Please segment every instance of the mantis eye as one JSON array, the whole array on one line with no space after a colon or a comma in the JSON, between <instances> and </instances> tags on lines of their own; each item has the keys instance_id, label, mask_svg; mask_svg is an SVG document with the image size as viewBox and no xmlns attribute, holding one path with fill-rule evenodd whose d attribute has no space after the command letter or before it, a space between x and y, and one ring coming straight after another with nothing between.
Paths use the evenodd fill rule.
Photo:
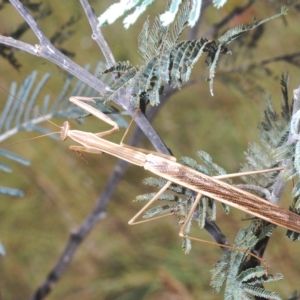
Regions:
<instances>
[{"instance_id":1,"label":"mantis eye","mask_svg":"<svg viewBox=\"0 0 300 300\"><path fill-rule=\"evenodd\" d=\"M63 124L62 128L61 126L61 133L60 138L63 142L64 141L66 140L68 136L68 132L70 129L70 125L68 121L66 121Z\"/></svg>"}]
</instances>

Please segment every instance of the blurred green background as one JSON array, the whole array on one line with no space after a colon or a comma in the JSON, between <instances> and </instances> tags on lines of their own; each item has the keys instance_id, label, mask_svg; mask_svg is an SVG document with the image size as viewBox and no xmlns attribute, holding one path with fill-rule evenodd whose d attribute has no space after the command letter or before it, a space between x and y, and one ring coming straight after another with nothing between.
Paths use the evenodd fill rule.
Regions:
<instances>
[{"instance_id":1,"label":"blurred green background","mask_svg":"<svg viewBox=\"0 0 300 300\"><path fill-rule=\"evenodd\" d=\"M128 221L142 206L131 202L136 195L145 193L151 190L142 184L142 178L151 175L137 166L130 166L109 205L106 219L101 221L79 248L70 266L47 299L121 299L223 299L222 295L213 294L209 285L212 266L217 260L221 252L218 247L194 243L190 255L184 255L181 246L181 241L177 236L179 229L175 216L132 227L127 226ZM1 185L22 189L25 193L24 199L0 195L0 237L8 254L0 259L0 286L2 299L27 299L43 281L61 253L70 234L82 221L93 207L117 159L109 156L84 155L88 165L68 149L69 142L62 143L46 138L10 147L11 150L31 160L32 164L29 168L9 161L14 170L12 174L1 173ZM257 124L263 113L264 105L262 90L268 90L273 94L275 107L280 107L280 77L282 72L290 72L290 96L299 83L299 68L281 61L266 66L270 69L259 69L252 78L253 84L242 74L242 67L253 62L295 52L299 49L299 12L291 6L288 16L267 23L264 29L264 38L260 40L254 51L245 49L242 58L237 55L240 45L236 41L229 47L233 52L232 56L221 56L215 80L215 97L210 96L208 82L200 82L178 92L162 107L153 124L159 135L177 158L188 156L195 158L197 150L206 150L228 173L237 172L244 161L244 153L249 142L258 140ZM68 20L71 15L80 16L79 22L74 27L75 33L63 46L76 53L74 60L82 66L88 63L94 68L103 57L97 46L91 39L90 27L78 1L44 1L43 5L53 10L52 16L38 22L46 36L50 36L56 28ZM270 241L265 257L270 266L270 273L283 272L285 280L267 287L285 297L299 287L300 262L298 258L299 246L286 239L284 229L278 228ZM43 91L54 99L62 88L65 75L59 68L48 61L20 52L16 56L23 65L19 71L15 70L1 57L0 84L8 90L12 81L20 82L34 70L38 70L40 76L47 72L52 72L52 78ZM137 49L137 36L147 16L153 20L155 15L164 11L165 1L158 1L138 22L127 30L123 29L121 20L102 29L116 60L128 60L135 64L141 64ZM211 27L238 6L248 1L230 1L219 11L210 5L204 13L198 37L205 35ZM275 14L274 6L268 1L256 1L252 7L227 25L226 30L242 22L251 22L254 15L259 20ZM240 220L245 214L232 209L230 216L225 216L219 208L218 224L231 241L240 227L246 225ZM0 18L1 33L8 32L22 21L15 9L7 5ZM79 129L93 132L103 130L108 127L95 119L89 119ZM203 56L193 69L192 77L209 76ZM112 1L90 1L97 15L106 10ZM8 143L35 136L35 133L17 133ZM32 32L28 31L23 40L32 44L39 43ZM195 229L193 233L202 238L211 240L205 231ZM290 186L280 206L288 207ZM234 86L233 77L245 90L240 93ZM124 130L108 139L119 142ZM145 141L139 147L153 150L151 145ZM1 92L1 108L7 97L6 93Z\"/></svg>"}]
</instances>

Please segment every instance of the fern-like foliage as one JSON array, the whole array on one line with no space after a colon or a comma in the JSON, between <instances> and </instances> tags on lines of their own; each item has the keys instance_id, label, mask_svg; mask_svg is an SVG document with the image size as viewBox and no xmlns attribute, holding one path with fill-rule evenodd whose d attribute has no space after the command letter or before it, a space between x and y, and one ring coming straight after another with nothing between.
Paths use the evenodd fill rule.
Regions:
<instances>
[{"instance_id":1,"label":"fern-like foliage","mask_svg":"<svg viewBox=\"0 0 300 300\"><path fill-rule=\"evenodd\" d=\"M259 266L252 268L243 269L243 265L247 263L248 254L241 251L225 250L220 259L216 264L212 273L211 285L215 293L219 293L222 287L225 286L224 297L226 300L243 299L253 299L254 296L270 299L281 299L278 294L267 290L262 286L263 283L274 282L283 279L283 274L268 275L266 270L263 266ZM240 230L235 240L234 246L247 252L251 251L256 244L262 239L271 235L275 227L272 224L262 229L253 222L247 229Z\"/></svg>"},{"instance_id":2,"label":"fern-like foliage","mask_svg":"<svg viewBox=\"0 0 300 300\"><path fill-rule=\"evenodd\" d=\"M228 0L213 0L213 4L216 8L220 8L220 7L224 6L227 1Z\"/></svg>"},{"instance_id":3,"label":"fern-like foliage","mask_svg":"<svg viewBox=\"0 0 300 300\"><path fill-rule=\"evenodd\" d=\"M75 118L85 113L82 109L72 104L69 100L70 96L79 95L89 97L96 97L100 95L88 86L79 80L74 84L73 76L68 76L62 89L59 95L54 102L50 106L50 96L46 95L41 107L36 104L42 89L51 76L49 73L45 74L34 87L38 73L34 71L31 75L27 76L18 89L16 81L11 84L10 93L0 117L0 142L2 142L20 131L35 131L44 134L50 133L50 130L40 124L55 117L66 119L71 118ZM30 161L5 149L0 147L0 155L7 159L16 161L24 165L29 165ZM0 194L5 194L13 196L23 196L23 192L18 189L0 186ZM0 162L0 172L12 173L12 169L5 162ZM106 107L100 103L97 107L105 113L117 113L113 108ZM122 117L117 114L114 117L121 127L127 126ZM105 79L105 74L102 79L109 83L111 82L111 78ZM53 136L50 136L57 139L57 136ZM20 103L17 99L22 99ZM98 71L98 66L96 70Z\"/></svg>"},{"instance_id":4,"label":"fern-like foliage","mask_svg":"<svg viewBox=\"0 0 300 300\"><path fill-rule=\"evenodd\" d=\"M127 15L130 10L135 9L133 13L128 15L123 22L124 28L128 29L132 25L133 25L140 16L151 5L156 1L154 0L132 0L128 1L120 0L120 2L111 5L103 14L99 16L98 21L98 27L101 27L105 25L114 23L118 19L123 16ZM163 26L169 26L174 20L181 4L182 0L169 0L170 4L164 13L160 17ZM196 23L200 16L202 3L202 0L192 0L191 3L191 7L189 15L188 22L189 26L193 27ZM222 7L228 0L213 0L213 5L217 8Z\"/></svg>"},{"instance_id":5,"label":"fern-like foliage","mask_svg":"<svg viewBox=\"0 0 300 300\"><path fill-rule=\"evenodd\" d=\"M293 116L291 118L292 111L290 108L289 113L289 117L286 123L285 134L281 139L280 143L275 151L275 158L278 163L285 165L285 169L282 175L285 180L297 179L297 181L294 185L292 192L293 200L292 204L289 209L295 213L300 214L300 182L299 178L300 170L300 146L299 139L300 141L299 129L300 111L295 111ZM299 108L300 98L300 88L294 90L294 96L295 106ZM293 240L300 240L300 234L293 232L289 230L286 235ZM287 87L283 87L283 97L286 98L288 97L287 91Z\"/></svg>"},{"instance_id":6,"label":"fern-like foliage","mask_svg":"<svg viewBox=\"0 0 300 300\"><path fill-rule=\"evenodd\" d=\"M264 98L266 104L266 108L264 112L264 117L258 127L260 134L260 143L251 143L245 153L247 162L242 168L241 171L245 172L275 167L279 165L279 160L274 157L274 151L283 145L288 137L289 125L291 118L291 114L292 106L289 102L288 95L288 75L283 73L281 80L282 101L281 106L281 112L280 114L275 111L273 107L273 102L270 93L266 92ZM262 187L269 188L275 181L274 173L264 173L251 176L244 177L243 180L249 184L256 184Z\"/></svg>"},{"instance_id":7,"label":"fern-like foliage","mask_svg":"<svg viewBox=\"0 0 300 300\"><path fill-rule=\"evenodd\" d=\"M119 62L114 65L102 69L100 73L117 72L122 72L124 73L118 81L110 87L110 90L103 96L103 100L107 101L113 98L123 88L128 86L132 88L132 102L136 107L143 101L150 102L151 105L158 105L160 101L160 93L162 92L164 85L168 84L174 88L180 88L184 82L188 81L193 67L203 53L208 53L205 61L209 69L210 92L213 96L213 79L215 75L217 64L220 54L227 54L231 53L227 47L228 44L243 34L270 20L287 13L287 9L282 8L281 13L260 22L255 21L248 25L240 25L230 30L218 39L219 43L214 40L208 40L202 37L198 40L186 41L177 41L184 29L188 24L190 9L190 2L186 0L180 6L174 26L164 26L159 18L155 19L153 27L150 29L149 19L145 24L138 38L138 49L142 57L144 64L139 67L133 67L129 62ZM171 4L169 2L167 10Z\"/></svg>"},{"instance_id":8,"label":"fern-like foliage","mask_svg":"<svg viewBox=\"0 0 300 300\"><path fill-rule=\"evenodd\" d=\"M289 210L299 215L300 215L300 198L299 196L295 196L291 205L289 208ZM294 241L299 241L300 239L300 234L296 232L289 230L288 229L286 236L287 234L287 237ZM299 181L296 185L298 190L300 188L299 185ZM295 188L294 188L292 192L294 192Z\"/></svg>"},{"instance_id":9,"label":"fern-like foliage","mask_svg":"<svg viewBox=\"0 0 300 300\"><path fill-rule=\"evenodd\" d=\"M288 163L283 173L283 177L287 180L292 179L298 175L300 170L299 165L299 119L300 115L298 110L293 116L290 123L286 124L288 125L286 129L286 134L281 144L276 150L275 157L278 161L288 160ZM297 182L293 191L293 196L298 197L300 193L298 187L296 187L298 183Z\"/></svg>"},{"instance_id":10,"label":"fern-like foliage","mask_svg":"<svg viewBox=\"0 0 300 300\"><path fill-rule=\"evenodd\" d=\"M269 168L284 165L285 169L279 174L286 180L290 180L299 174L295 165L297 152L297 139L294 134L297 127L297 113L292 117L292 113L293 105L289 103L288 94L288 82L289 78L287 74L283 74L281 80L281 89L282 95L281 114L276 113L272 105L271 95L266 92L265 97L267 108L264 113L264 118L259 127L261 137L260 144L256 143L251 143L246 153L247 164L243 166L242 171L248 171ZM272 199L273 194L271 193L273 186L277 179L274 173L265 173L244 177L243 180L248 183L248 188L264 195L267 199L276 203L276 199ZM293 200L289 210L300 215L300 183L299 178L292 191ZM286 235L291 239L295 241L300 240L300 234L292 231L288 230ZM296 100L298 95L294 95ZM297 90L293 91L297 94Z\"/></svg>"}]
</instances>

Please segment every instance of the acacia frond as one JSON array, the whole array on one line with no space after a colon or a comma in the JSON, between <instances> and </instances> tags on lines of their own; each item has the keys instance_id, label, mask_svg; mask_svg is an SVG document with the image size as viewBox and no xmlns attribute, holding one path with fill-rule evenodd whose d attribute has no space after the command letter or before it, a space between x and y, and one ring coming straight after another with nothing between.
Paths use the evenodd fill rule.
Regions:
<instances>
[{"instance_id":1,"label":"acacia frond","mask_svg":"<svg viewBox=\"0 0 300 300\"><path fill-rule=\"evenodd\" d=\"M38 74L36 71L26 77L18 89L16 81L12 83L10 89L10 94L0 117L0 142L2 142L20 131L35 131L44 134L52 132L40 124L55 117L64 118L62 119L74 118L84 113L84 111L78 107L73 105L69 100L70 96L79 95L88 97L97 97L98 93L79 80L74 85L74 76L68 76L60 93L51 106L50 103L50 96L46 95L41 106L37 103L42 89L50 78L50 73L45 74L36 85L35 83ZM8 159L16 161L24 165L30 165L30 161L5 149L0 149L0 155ZM0 187L0 194L5 194L13 196L24 196L22 190L6 187ZM12 173L12 169L5 163L0 163L0 171ZM109 84L112 82L111 78L105 79L108 76L103 74L102 79ZM105 108L107 113L117 113L113 108ZM57 139L57 136L51 135L50 137ZM86 65L86 70L90 67ZM97 65L95 73L99 67ZM117 120L122 120L119 116Z\"/></svg>"},{"instance_id":2,"label":"acacia frond","mask_svg":"<svg viewBox=\"0 0 300 300\"><path fill-rule=\"evenodd\" d=\"M300 215L300 198L299 194L300 188L300 181L298 181L295 185L293 189L292 194L295 194L293 201L290 207L289 206L289 210L299 215ZM288 238L289 238L294 241L300 241L300 234L296 232L289 230L288 230L286 234Z\"/></svg>"},{"instance_id":3,"label":"acacia frond","mask_svg":"<svg viewBox=\"0 0 300 300\"><path fill-rule=\"evenodd\" d=\"M283 100L282 109L282 117L286 125L284 134L280 140L276 150L274 156L277 162L281 162L284 161L286 166L284 171L282 175L286 180L289 180L300 174L300 156L299 133L299 127L300 111L296 112L291 119L292 108L288 104L288 94L287 89L288 79L287 75L282 77L281 86L282 84L282 96ZM297 183L292 192L294 197L298 197L300 193ZM296 92L297 90L293 91Z\"/></svg>"},{"instance_id":4,"label":"acacia frond","mask_svg":"<svg viewBox=\"0 0 300 300\"><path fill-rule=\"evenodd\" d=\"M248 254L240 251L228 250L224 250L222 257L216 264L212 274L211 285L215 293L219 293L223 285L225 284L225 292L224 290L225 299L252 299L252 296L257 296L274 299L281 299L278 294L267 290L262 287L257 288L257 285L261 285L266 282L271 282L280 280L284 277L280 274L270 275L266 276L266 271L264 267L260 266L244 270L240 267L247 262ZM266 237L271 235L275 227L274 225L269 225L262 230L253 221L247 229L240 230L236 238L234 246L240 249L244 249L246 251L251 251L258 241Z\"/></svg>"},{"instance_id":5,"label":"acacia frond","mask_svg":"<svg viewBox=\"0 0 300 300\"><path fill-rule=\"evenodd\" d=\"M141 101L153 105L158 105L160 101L160 94L163 89L164 85L168 84L174 88L180 88L184 82L188 81L193 67L203 53L208 53L205 61L209 69L209 82L211 96L213 93L213 80L215 76L218 61L220 54L232 54L225 46L238 37L250 30L270 20L280 16L286 14L287 10L283 8L281 13L258 23L256 22L246 26L241 25L225 33L219 40L219 45L216 41L203 38L198 40L186 41L188 40L178 41L183 29L188 25L189 15L191 9L189 0L185 0L179 7L173 27L163 25L160 18L156 18L151 29L149 20L146 21L138 38L138 49L145 63L140 67L133 68L128 62L120 62L110 68L105 69L106 72L118 70L126 72L111 88L104 96L105 101L110 100L122 88L126 86L132 87L132 97L131 101L133 105L138 106ZM174 4L168 2L167 9Z\"/></svg>"},{"instance_id":6,"label":"acacia frond","mask_svg":"<svg viewBox=\"0 0 300 300\"><path fill-rule=\"evenodd\" d=\"M254 143L250 144L246 153L247 165L246 163L240 171L250 171L270 168L284 165L285 169L280 174L285 180L289 180L300 174L297 168L297 153L300 153L298 138L294 139L297 134L299 126L299 110L291 120L293 104L289 104L288 93L288 81L289 79L287 74L283 74L281 80L282 101L280 114L275 111L272 105L272 100L270 94L266 93L265 98L267 107L264 114L264 118L259 127L260 133L260 144ZM243 177L243 180L249 184L254 184L272 191L273 185L277 180L278 172L266 173ZM300 181L298 180L294 185L292 192L293 201L288 210L300 215ZM293 240L300 240L300 234L287 230L287 236Z\"/></svg>"},{"instance_id":7,"label":"acacia frond","mask_svg":"<svg viewBox=\"0 0 300 300\"><path fill-rule=\"evenodd\" d=\"M213 0L213 4L216 8L220 8L220 7L224 6L224 4L228 1L226 0Z\"/></svg>"},{"instance_id":8,"label":"acacia frond","mask_svg":"<svg viewBox=\"0 0 300 300\"><path fill-rule=\"evenodd\" d=\"M254 18L253 22L247 25L242 24L237 26L232 29L228 30L227 32L218 39L219 42L227 45L234 40L243 34L267 22L271 20L287 14L288 10L286 7L282 7L280 13L271 17L258 22Z\"/></svg>"},{"instance_id":9,"label":"acacia frond","mask_svg":"<svg viewBox=\"0 0 300 300\"><path fill-rule=\"evenodd\" d=\"M106 93L105 94L102 99L105 103L106 102L113 98L115 95L119 93L119 91L127 86L137 73L137 69L135 68L131 68L130 70L123 75L122 75L118 81L111 85L109 91Z\"/></svg>"},{"instance_id":10,"label":"acacia frond","mask_svg":"<svg viewBox=\"0 0 300 300\"><path fill-rule=\"evenodd\" d=\"M246 157L247 163L243 165L241 171L249 171L266 169L278 166L280 161L286 158L287 153L291 153L290 150L285 143L288 137L288 131L289 121L291 117L291 106L289 103L287 91L288 80L288 76L284 73L281 80L282 92L282 97L281 114L279 114L274 110L272 100L270 93L265 93L266 108L264 112L264 117L258 127L260 132L260 143L251 143L245 153ZM243 177L243 180L250 184L255 184L272 190L272 185L276 180L276 176L277 172L273 173L266 173ZM288 170L283 172L290 172L290 167ZM277 155L274 157L275 150Z\"/></svg>"},{"instance_id":11,"label":"acacia frond","mask_svg":"<svg viewBox=\"0 0 300 300\"><path fill-rule=\"evenodd\" d=\"M135 23L135 22L138 18L155 0L145 0L141 1L137 0L120 0L120 2L118 3L112 4L103 14L98 17L98 27L101 27L105 25L114 23L117 19L127 14L131 9L135 8L135 12L129 15L124 21L124 27L127 28L131 25Z\"/></svg>"},{"instance_id":12,"label":"acacia frond","mask_svg":"<svg viewBox=\"0 0 300 300\"><path fill-rule=\"evenodd\" d=\"M127 15L129 11L135 8L134 12L126 17L123 22L124 28L128 29L132 25L133 25L140 16L155 0L124 0L120 0L120 2L112 5L101 15L98 18L98 28L115 22L119 18ZM160 20L164 26L169 26L174 20L178 11L180 4L183 0L167 0L168 4L165 13L161 14ZM189 26L193 27L196 23L200 16L202 3L202 0L191 0L191 6L188 21ZM222 7L228 0L213 0L213 5L217 8Z\"/></svg>"},{"instance_id":13,"label":"acacia frond","mask_svg":"<svg viewBox=\"0 0 300 300\"><path fill-rule=\"evenodd\" d=\"M114 72L121 72L121 73L129 71L133 67L129 61L125 61L127 62L118 62L111 66L107 67L100 66L99 71L100 75L107 73Z\"/></svg>"}]
</instances>

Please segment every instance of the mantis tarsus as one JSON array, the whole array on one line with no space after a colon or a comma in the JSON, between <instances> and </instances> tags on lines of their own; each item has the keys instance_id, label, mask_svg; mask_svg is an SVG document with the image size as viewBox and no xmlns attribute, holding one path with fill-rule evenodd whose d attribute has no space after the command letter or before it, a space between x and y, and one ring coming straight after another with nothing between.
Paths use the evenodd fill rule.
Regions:
<instances>
[{"instance_id":1,"label":"mantis tarsus","mask_svg":"<svg viewBox=\"0 0 300 300\"><path fill-rule=\"evenodd\" d=\"M174 157L127 146L113 143L101 138L119 130L118 125L107 116L84 101L93 101L92 99L83 97L71 97L70 101L100 119L110 124L113 128L107 131L98 133L91 133L74 130L70 130L69 122L65 122L62 128L61 135L61 139L64 140L69 137L83 146L71 146L70 148L75 151L83 151L93 153L100 153L105 152L134 164L141 166L153 173L168 180L165 186L128 222L130 225L142 223L146 221L136 221L171 184L173 182L190 189L194 191L198 194L190 211L179 233L179 237L187 237L184 232L188 223L192 217L202 195L212 198L267 221L296 232L300 233L300 216L284 209L261 198L245 191L239 189L219 180L221 179L250 174L239 174L211 177L195 171L192 169L177 163ZM192 237L188 237L190 240L203 241L197 238ZM279 170L283 168L276 168L278 169L264 170L262 172ZM236 250L244 251L241 248ZM261 259L250 253L254 257Z\"/></svg>"}]
</instances>

